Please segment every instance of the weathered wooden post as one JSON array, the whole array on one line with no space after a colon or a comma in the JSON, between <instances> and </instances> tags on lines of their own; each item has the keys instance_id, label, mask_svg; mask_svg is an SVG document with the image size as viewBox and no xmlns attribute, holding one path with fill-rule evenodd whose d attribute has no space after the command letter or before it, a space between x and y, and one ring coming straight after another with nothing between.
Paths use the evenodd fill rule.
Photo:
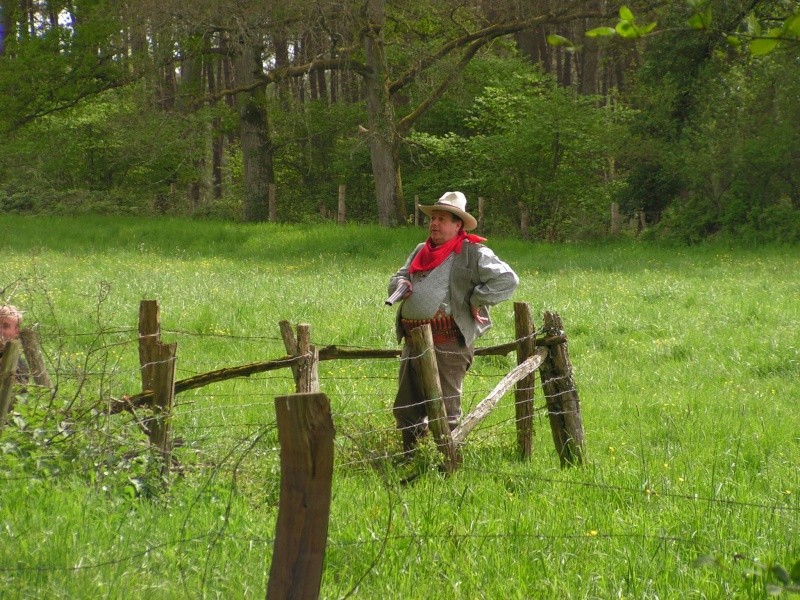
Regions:
<instances>
[{"instance_id":1,"label":"weathered wooden post","mask_svg":"<svg viewBox=\"0 0 800 600\"><path fill-rule=\"evenodd\" d=\"M618 236L620 231L621 225L621 219L619 209L619 204L616 202L611 202L611 236Z\"/></svg>"},{"instance_id":2,"label":"weathered wooden post","mask_svg":"<svg viewBox=\"0 0 800 600\"><path fill-rule=\"evenodd\" d=\"M528 208L524 202L518 201L518 206L520 213L520 229L521 237L526 240L530 238L530 213Z\"/></svg>"},{"instance_id":3,"label":"weathered wooden post","mask_svg":"<svg viewBox=\"0 0 800 600\"><path fill-rule=\"evenodd\" d=\"M427 324L412 330L411 334L414 356L420 368L422 386L429 428L439 449L444 455L446 472L451 473L457 469L461 462L461 458L453 441L443 400L443 394L441 388L431 327Z\"/></svg>"},{"instance_id":4,"label":"weathered wooden post","mask_svg":"<svg viewBox=\"0 0 800 600\"><path fill-rule=\"evenodd\" d=\"M277 222L277 210L276 203L277 187L275 183L268 183L268 216L269 222Z\"/></svg>"},{"instance_id":5,"label":"weathered wooden post","mask_svg":"<svg viewBox=\"0 0 800 600\"><path fill-rule=\"evenodd\" d=\"M171 437L177 343L163 344L160 338L160 330L159 309L157 301L143 299L140 303L139 322L139 351L143 392L152 390L151 408L155 414L145 422L150 442L158 454L161 464L161 477L166 477L170 471L172 446Z\"/></svg>"},{"instance_id":6,"label":"weathered wooden post","mask_svg":"<svg viewBox=\"0 0 800 600\"><path fill-rule=\"evenodd\" d=\"M338 199L337 224L344 224L346 221L346 184L340 184L338 188Z\"/></svg>"},{"instance_id":7,"label":"weathered wooden post","mask_svg":"<svg viewBox=\"0 0 800 600\"><path fill-rule=\"evenodd\" d=\"M584 436L580 408L580 403L574 380L572 367L569 357L566 340L550 346L548 357L541 366L541 379L547 403L553 438L562 467L582 464L584 452ZM561 317L556 313L544 312L544 329L549 335L564 336Z\"/></svg>"},{"instance_id":8,"label":"weathered wooden post","mask_svg":"<svg viewBox=\"0 0 800 600\"><path fill-rule=\"evenodd\" d=\"M29 368L30 374L35 384L49 388L51 388L52 384L46 367L44 361L39 338L34 330L26 327L20 331L20 340L22 344L27 364Z\"/></svg>"},{"instance_id":9,"label":"weathered wooden post","mask_svg":"<svg viewBox=\"0 0 800 600\"><path fill-rule=\"evenodd\" d=\"M310 325L301 323L297 325L297 354L302 357L298 365L297 393L314 393L319 392L319 379L318 372L319 356L317 348L310 343Z\"/></svg>"},{"instance_id":10,"label":"weathered wooden post","mask_svg":"<svg viewBox=\"0 0 800 600\"><path fill-rule=\"evenodd\" d=\"M13 387L16 380L16 373L19 357L22 351L22 344L17 340L9 340L5 344L0 362L0 432L5 426L6 418L13 405L14 396L13 393Z\"/></svg>"},{"instance_id":11,"label":"weathered wooden post","mask_svg":"<svg viewBox=\"0 0 800 600\"><path fill-rule=\"evenodd\" d=\"M319 353L317 348L310 343L310 324L298 324L296 338L288 321L281 321L279 324L286 351L290 356L297 356L301 359L291 367L293 374L297 393L314 393L319 391L319 380L318 373Z\"/></svg>"},{"instance_id":12,"label":"weathered wooden post","mask_svg":"<svg viewBox=\"0 0 800 600\"><path fill-rule=\"evenodd\" d=\"M332 486L334 429L328 397L324 394L312 393L275 397L281 464L281 486L274 547L266 598L270 600L296 599L301 600L316 600L319 596L328 529Z\"/></svg>"},{"instance_id":13,"label":"weathered wooden post","mask_svg":"<svg viewBox=\"0 0 800 600\"><path fill-rule=\"evenodd\" d=\"M520 458L529 459L532 454L533 420L534 408L533 400L535 385L535 374L531 373L516 384L515 401L517 444ZM514 304L517 365L521 364L534 354L535 347L534 328L528 303L516 302Z\"/></svg>"},{"instance_id":14,"label":"weathered wooden post","mask_svg":"<svg viewBox=\"0 0 800 600\"><path fill-rule=\"evenodd\" d=\"M416 226L420 225L420 220L419 216L420 212L419 207L419 196L415 194L414 201L414 225Z\"/></svg>"},{"instance_id":15,"label":"weathered wooden post","mask_svg":"<svg viewBox=\"0 0 800 600\"><path fill-rule=\"evenodd\" d=\"M478 209L477 214L478 212L477 224L478 222L477 228L480 232L483 228L484 220L484 199L481 195L478 198Z\"/></svg>"}]
</instances>

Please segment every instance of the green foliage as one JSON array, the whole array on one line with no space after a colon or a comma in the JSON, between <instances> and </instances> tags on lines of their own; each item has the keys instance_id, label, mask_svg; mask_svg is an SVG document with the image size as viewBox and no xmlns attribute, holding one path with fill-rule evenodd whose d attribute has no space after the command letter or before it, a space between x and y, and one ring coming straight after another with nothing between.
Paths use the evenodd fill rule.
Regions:
<instances>
[{"instance_id":1,"label":"green foliage","mask_svg":"<svg viewBox=\"0 0 800 600\"><path fill-rule=\"evenodd\" d=\"M6 144L7 152L0 154L0 171L3 183L0 193L0 206L6 211L31 211L61 214L90 213L138 213L142 211L176 212L186 210L186 197L182 192L196 175L193 164L201 157L204 114L185 116L148 109L137 89L108 92L58 115L43 118L19 130Z\"/></svg>"},{"instance_id":2,"label":"green foliage","mask_svg":"<svg viewBox=\"0 0 800 600\"><path fill-rule=\"evenodd\" d=\"M346 184L348 219L359 221L370 221L375 213L374 199L374 185L370 176L369 151L366 138L358 134L358 126L363 122L363 111L360 105L343 102L330 104L323 101L308 101L293 110L282 110L275 104L270 105L270 114L273 115L274 142L282 151L276 154L275 177L280 190L279 219L291 222L301 222L320 217L321 209L332 215L336 214L339 184Z\"/></svg>"},{"instance_id":3,"label":"green foliage","mask_svg":"<svg viewBox=\"0 0 800 600\"><path fill-rule=\"evenodd\" d=\"M7 36L5 55L0 56L0 133L7 132L33 120L74 105L80 100L119 86L129 77L128 64L124 57L113 55L112 39L119 34L120 26L105 0L90 0L80 3L81 20L70 27L57 27L41 31L36 35Z\"/></svg>"},{"instance_id":4,"label":"green foliage","mask_svg":"<svg viewBox=\"0 0 800 600\"><path fill-rule=\"evenodd\" d=\"M415 196L429 201L450 187L465 189L473 205L478 195L486 199L487 221L497 231L514 231L518 228L520 204L531 212L533 236L556 240L594 238L606 235L609 202L618 201L628 217L641 210L658 230L647 233L694 241L710 234L754 239L797 240L797 94L797 54L800 20L796 2L773 0L746 5L718 0L692 0L660 6L650 14L639 4L620 6L616 17L585 33L602 44L637 44L643 61L630 64L621 90L610 90L605 98L575 99L571 90L557 90L520 57L510 35L484 47L402 141L399 152L407 212ZM0 211L64 214L183 214L235 220L242 216L243 159L237 138L238 111L223 101L165 110L159 94L162 60L196 61L209 42L188 19L153 21L153 43L147 52L134 47L137 27L108 0L85 0L69 8L79 16L73 27L32 20L26 29L8 38L5 56L0 57L0 131L5 132L0 163ZM356 73L331 78L341 83L337 98L297 101L285 83L267 86L264 95L278 191L278 218L285 222L317 222L328 219L336 211L339 185L346 184L348 220L373 222L376 211L368 131L358 128L367 122ZM414 68L447 40L484 25L478 6L421 2L391 9L385 31L390 71L395 74ZM395 96L393 110L400 119L431 94L459 59L456 51L422 70L411 85ZM211 189L211 143L225 136L224 144L222 197ZM558 31L548 41L567 49L574 64L580 66L584 49ZM299 29L316 26L302 20L303 2L291 11ZM128 50L119 52L118 32L129 31ZM350 26L349 15L336 25Z\"/></svg>"},{"instance_id":5,"label":"green foliage","mask_svg":"<svg viewBox=\"0 0 800 600\"><path fill-rule=\"evenodd\" d=\"M778 53L756 62L746 61L732 68L721 69L719 64L710 64L705 73L716 75L703 78L704 85L698 92L698 111L680 146L680 162L676 163L682 173L695 207L705 206L705 214L701 220L707 222L713 231L755 242L774 240L790 242L799 240L797 224L800 220L800 203L797 196L799 164L794 150L800 142L800 108L793 99L800 89L800 79L790 67L795 57ZM676 202L672 216L681 211L681 202ZM676 227L672 219L669 227Z\"/></svg>"},{"instance_id":6,"label":"green foliage","mask_svg":"<svg viewBox=\"0 0 800 600\"><path fill-rule=\"evenodd\" d=\"M651 22L644 25L637 23L635 16L629 7L622 5L619 10L619 19L614 27L606 26L596 27L586 31L585 35L591 38L608 37L617 35L624 39L633 40L641 38L646 36L655 30L657 26L657 22ZM547 41L552 45L573 45L570 41L560 36L548 36ZM553 41L550 37L554 37Z\"/></svg>"},{"instance_id":7,"label":"green foliage","mask_svg":"<svg viewBox=\"0 0 800 600\"><path fill-rule=\"evenodd\" d=\"M776 19L769 11L772 7L771 3L755 3L746 9L746 15L742 23L743 30L724 31L726 27L731 27L724 18L714 18L714 10L715 2L711 0L687 0L686 5L691 14L684 23L689 29L697 31L712 31L715 27L722 28L723 37L730 46L739 47L746 41L751 56L766 56L782 45L795 45L800 39L800 13L794 3L787 3L786 9L791 11L780 27L771 27L764 32L762 21L772 22ZM645 37L656 30L657 22L651 22L645 25L639 25L632 11L626 6L622 6L619 11L619 18L614 27L602 26L588 30L585 35L590 38L618 36L624 39L633 40ZM562 36L552 35L547 38L548 43L555 46L565 45L572 46L572 42ZM717 2L723 10L720 12L730 12L732 7ZM756 10L763 11L762 6L767 6L765 14L757 14Z\"/></svg>"},{"instance_id":8,"label":"green foliage","mask_svg":"<svg viewBox=\"0 0 800 600\"><path fill-rule=\"evenodd\" d=\"M534 70L508 77L489 78L480 95L475 98L463 127L466 133L435 136L418 132L410 139L426 151L418 160L428 165L438 182L451 182L441 189L457 186L473 196L480 194L489 200L489 223L496 223L505 230L512 225L520 201L532 212L534 235L548 239L561 239L574 236L581 227L581 221L596 222L597 217L607 211L610 187L605 184L604 172L609 165L606 156L612 155L622 133L620 126L623 113L616 113L610 108L598 108L594 98L577 98Z\"/></svg>"},{"instance_id":9,"label":"green foliage","mask_svg":"<svg viewBox=\"0 0 800 600\"><path fill-rule=\"evenodd\" d=\"M746 582L755 584L755 592L763 591L769 596L779 596L783 594L800 594L800 560L794 563L790 571L777 562L764 562L757 560L748 561L737 555L736 560L740 567L740 575ZM693 561L692 566L699 568L712 568L724 571L732 571L733 567L726 566L722 560L712 555L703 555Z\"/></svg>"}]
</instances>

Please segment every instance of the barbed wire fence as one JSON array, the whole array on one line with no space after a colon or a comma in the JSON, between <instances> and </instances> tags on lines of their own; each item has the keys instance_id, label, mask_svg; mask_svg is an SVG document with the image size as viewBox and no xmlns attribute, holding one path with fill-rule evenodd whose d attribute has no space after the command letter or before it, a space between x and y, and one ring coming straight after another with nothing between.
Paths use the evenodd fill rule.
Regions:
<instances>
[{"instance_id":1,"label":"barbed wire fence","mask_svg":"<svg viewBox=\"0 0 800 600\"><path fill-rule=\"evenodd\" d=\"M135 359L140 338L137 328L103 324L98 310L98 330L91 332L65 332L54 318L38 331L53 385L48 389L30 385L19 395L0 438L6 465L15 465L0 476L3 485L24 479L40 480L78 477L101 489L117 485L132 497L158 497L161 480L154 474L150 444L142 432L143 419L134 411L114 415L110 407L123 396L119 390L134 390L142 368ZM177 548L178 570L182 579L192 576L188 558L202 545L205 558L200 576L204 583L218 558L213 549L224 541L254 545L268 552L275 541L274 535L252 535L244 539L226 529L237 497L259 495L272 510L277 503L280 457L273 397L294 392L296 381L288 367L188 390L177 397L173 417L175 456L171 472L179 477L195 476L203 480L202 490L220 484L228 490L221 526L199 534L190 525L193 506L187 508L180 538L112 552L106 560L70 566L41 564L0 566L0 575L7 583L30 571L74 572L88 570L116 570L119 565L136 562L166 548ZM402 493L392 469L402 455L390 400L393 396L398 361L355 358L344 367L337 360L320 363L319 383L333 401L331 411L336 428L334 472L348 474L362 470L380 473L389 496L398 497ZM660 491L652 486L624 486L523 473L487 472L468 462L461 468L484 477L511 477L538 484L587 487L632 501L698 502L729 507L742 513L790 513L796 516L800 507L785 503L763 504ZM285 337L218 334L166 329L162 331L190 348L181 353L179 372L186 380L219 368L218 360L192 354L191 340L214 341L240 348L225 355L248 353L254 346L276 348ZM461 446L466 451L478 451L487 445L496 445L501 437L511 438L520 420L513 402L500 403ZM470 394L465 396L465 414L475 408L478 398L508 372L509 358L493 356L469 375ZM567 535L517 531L515 539L573 539L580 544L617 536L646 538L657 543L697 544L693 539L661 534L648 535L629 532ZM364 548L377 561L387 545L409 543L409 534L394 534L388 524L384 535L377 539L328 539L330 548ZM531 413L539 432L545 420L553 417L553 406L542 400ZM509 536L478 532L462 535L475 539L501 539ZM369 352L377 349L326 344L330 347Z\"/></svg>"}]
</instances>

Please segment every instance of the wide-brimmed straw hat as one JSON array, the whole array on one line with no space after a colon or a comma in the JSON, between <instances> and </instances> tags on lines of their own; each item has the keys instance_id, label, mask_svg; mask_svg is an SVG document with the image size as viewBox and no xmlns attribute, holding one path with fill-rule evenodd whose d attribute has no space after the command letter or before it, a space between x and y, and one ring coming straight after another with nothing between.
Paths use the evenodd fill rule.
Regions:
<instances>
[{"instance_id":1,"label":"wide-brimmed straw hat","mask_svg":"<svg viewBox=\"0 0 800 600\"><path fill-rule=\"evenodd\" d=\"M454 192L447 192L441 196L437 202L433 205L420 205L419 208L424 214L431 216L433 211L439 210L449 212L456 215L463 221L465 230L468 231L477 228L477 220L466 211L467 200L463 193L456 191Z\"/></svg>"}]
</instances>

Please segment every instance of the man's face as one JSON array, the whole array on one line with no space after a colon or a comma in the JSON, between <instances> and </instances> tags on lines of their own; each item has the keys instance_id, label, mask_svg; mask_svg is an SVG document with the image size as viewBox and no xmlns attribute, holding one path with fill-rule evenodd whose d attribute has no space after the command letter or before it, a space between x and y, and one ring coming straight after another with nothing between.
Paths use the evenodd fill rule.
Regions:
<instances>
[{"instance_id":1,"label":"man's face","mask_svg":"<svg viewBox=\"0 0 800 600\"><path fill-rule=\"evenodd\" d=\"M18 338L20 333L19 326L19 319L16 317L0 317L0 342L3 343Z\"/></svg>"},{"instance_id":2,"label":"man's face","mask_svg":"<svg viewBox=\"0 0 800 600\"><path fill-rule=\"evenodd\" d=\"M430 217L429 228L430 237L434 245L440 245L454 238L459 232L462 226L461 221L451 213L447 211L433 210Z\"/></svg>"}]
</instances>

